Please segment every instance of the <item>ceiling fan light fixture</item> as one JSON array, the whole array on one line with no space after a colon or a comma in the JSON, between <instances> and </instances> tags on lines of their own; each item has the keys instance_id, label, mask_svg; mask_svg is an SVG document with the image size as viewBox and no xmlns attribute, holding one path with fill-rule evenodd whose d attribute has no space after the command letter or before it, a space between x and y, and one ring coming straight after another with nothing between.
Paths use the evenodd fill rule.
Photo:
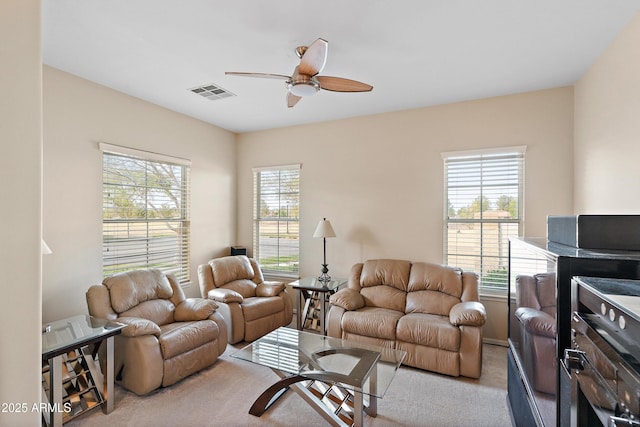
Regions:
<instances>
[{"instance_id":1,"label":"ceiling fan light fixture","mask_svg":"<svg viewBox=\"0 0 640 427\"><path fill-rule=\"evenodd\" d=\"M290 76L279 74L244 72L226 72L225 75L230 75L276 79L286 80L287 96L287 106L290 108L296 105L301 98L313 95L321 89L336 92L368 92L372 90L373 86L354 80L338 77L320 75L325 65L327 57L328 41L318 37L309 47L302 46L296 47L296 53L300 60L299 65L295 67L294 71Z\"/></svg>"},{"instance_id":2,"label":"ceiling fan light fixture","mask_svg":"<svg viewBox=\"0 0 640 427\"><path fill-rule=\"evenodd\" d=\"M310 81L298 82L292 82L288 84L288 89L291 94L301 97L310 96L316 93L320 88L319 84L315 81L309 80Z\"/></svg>"}]
</instances>

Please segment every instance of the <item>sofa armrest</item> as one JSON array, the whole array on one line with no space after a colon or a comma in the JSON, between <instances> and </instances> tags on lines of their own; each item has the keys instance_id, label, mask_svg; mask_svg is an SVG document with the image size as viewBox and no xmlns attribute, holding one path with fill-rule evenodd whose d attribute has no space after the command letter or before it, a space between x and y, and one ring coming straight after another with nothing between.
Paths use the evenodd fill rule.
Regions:
<instances>
[{"instance_id":1,"label":"sofa armrest","mask_svg":"<svg viewBox=\"0 0 640 427\"><path fill-rule=\"evenodd\" d=\"M230 289L220 288L216 288L209 291L207 295L209 299L213 300L217 302L226 303L231 303L233 302L242 303L243 299L242 295L237 292Z\"/></svg>"},{"instance_id":2,"label":"sofa armrest","mask_svg":"<svg viewBox=\"0 0 640 427\"><path fill-rule=\"evenodd\" d=\"M257 285L256 290L256 297L269 297L278 296L285 288L285 284L282 282L270 282L266 281Z\"/></svg>"},{"instance_id":3,"label":"sofa armrest","mask_svg":"<svg viewBox=\"0 0 640 427\"><path fill-rule=\"evenodd\" d=\"M174 315L174 319L177 321L194 321L207 319L218 307L214 301L208 299L198 298L187 298L175 308Z\"/></svg>"},{"instance_id":4,"label":"sofa armrest","mask_svg":"<svg viewBox=\"0 0 640 427\"><path fill-rule=\"evenodd\" d=\"M131 317L119 317L114 321L127 325L122 331L122 335L129 337L134 337L148 335L154 335L157 337L160 335L161 331L160 327L155 323L150 320L141 318Z\"/></svg>"},{"instance_id":5,"label":"sofa armrest","mask_svg":"<svg viewBox=\"0 0 640 427\"><path fill-rule=\"evenodd\" d=\"M528 307L521 307L516 310L515 315L518 320L524 325L526 331L533 334L552 338L556 338L556 321L553 316L545 312Z\"/></svg>"},{"instance_id":6,"label":"sofa armrest","mask_svg":"<svg viewBox=\"0 0 640 427\"><path fill-rule=\"evenodd\" d=\"M327 329L327 336L338 338L342 338L342 318L346 310L336 305L331 305L328 313L327 314L327 319L325 324Z\"/></svg>"},{"instance_id":7,"label":"sofa armrest","mask_svg":"<svg viewBox=\"0 0 640 427\"><path fill-rule=\"evenodd\" d=\"M468 301L459 303L453 306L450 312L449 317L450 323L455 326L481 326L485 323L487 315L485 307L481 303L473 301Z\"/></svg>"},{"instance_id":8,"label":"sofa armrest","mask_svg":"<svg viewBox=\"0 0 640 427\"><path fill-rule=\"evenodd\" d=\"M330 304L340 307L346 310L351 311L356 310L365 306L365 301L360 292L354 289L349 288L345 288L337 292L330 297Z\"/></svg>"}]
</instances>

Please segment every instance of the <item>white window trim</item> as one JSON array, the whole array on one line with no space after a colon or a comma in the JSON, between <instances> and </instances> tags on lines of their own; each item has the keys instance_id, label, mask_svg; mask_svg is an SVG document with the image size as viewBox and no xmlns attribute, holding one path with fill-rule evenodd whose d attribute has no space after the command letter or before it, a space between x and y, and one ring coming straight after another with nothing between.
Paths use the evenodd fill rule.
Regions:
<instances>
[{"instance_id":1,"label":"white window trim","mask_svg":"<svg viewBox=\"0 0 640 427\"><path fill-rule=\"evenodd\" d=\"M119 155L129 156L152 161L172 163L185 166L191 166L191 160L173 156L166 155L158 153L136 149L100 142L99 143L99 148L102 152Z\"/></svg>"},{"instance_id":2,"label":"white window trim","mask_svg":"<svg viewBox=\"0 0 640 427\"><path fill-rule=\"evenodd\" d=\"M526 152L527 146L525 145L518 146L498 147L493 148L472 150L441 152L441 157L445 160L452 157L466 157L487 155L504 154L516 153L523 154Z\"/></svg>"},{"instance_id":3,"label":"white window trim","mask_svg":"<svg viewBox=\"0 0 640 427\"><path fill-rule=\"evenodd\" d=\"M298 271L289 273L282 271L274 271L268 270L263 272L266 277L272 280L282 280L284 281L295 280L299 278L300 252L298 248ZM302 164L297 163L295 164L277 165L257 167L252 167L252 175L255 180L255 174L259 172L277 170L277 171L290 170L297 170L300 176L302 169ZM252 204L254 207L252 210L252 240L255 246L256 238L256 227L257 219L254 212L256 201L255 186L254 188L254 193L252 196ZM258 248L254 247L253 250L253 255L257 260L259 257L259 252ZM300 185L298 188L298 194L300 197ZM300 236L298 236L298 244L300 244ZM300 218L298 218L298 225L300 222Z\"/></svg>"},{"instance_id":4,"label":"white window trim","mask_svg":"<svg viewBox=\"0 0 640 427\"><path fill-rule=\"evenodd\" d=\"M288 164L290 165L275 166L255 167L251 169L253 173L257 172L273 170L302 170L302 165L300 164Z\"/></svg>"},{"instance_id":5,"label":"white window trim","mask_svg":"<svg viewBox=\"0 0 640 427\"><path fill-rule=\"evenodd\" d=\"M527 145L498 147L483 149L442 152L441 155L444 163L453 158L476 157L480 157L484 156L491 157L498 155L520 154L523 158L520 181L519 204L519 236L524 235L525 223L525 199L524 195L525 181L525 167L524 156L527 149ZM447 237L448 239L447 227L449 223L448 216L448 183L448 179L446 175L446 168L443 167L445 190L443 193L444 218L443 241L443 256L444 262L447 262ZM497 300L506 299L507 290L500 290L479 286L479 295L488 298L493 298Z\"/></svg>"},{"instance_id":6,"label":"white window trim","mask_svg":"<svg viewBox=\"0 0 640 427\"><path fill-rule=\"evenodd\" d=\"M141 160L172 164L191 168L191 160L183 158L147 151L100 142L98 144L99 150L104 154L123 156L140 159ZM183 288L191 285L190 260L188 258L186 268L187 276L186 280L181 280L180 284ZM187 255L189 257L191 242L190 231L188 231L189 239ZM186 219L187 224L190 224L190 206L189 209ZM191 190L187 187L187 196L188 198ZM189 207L191 201L187 201ZM103 174L104 172L104 162L103 164ZM104 192L104 183L102 190ZM104 216L102 221L104 225Z\"/></svg>"}]
</instances>

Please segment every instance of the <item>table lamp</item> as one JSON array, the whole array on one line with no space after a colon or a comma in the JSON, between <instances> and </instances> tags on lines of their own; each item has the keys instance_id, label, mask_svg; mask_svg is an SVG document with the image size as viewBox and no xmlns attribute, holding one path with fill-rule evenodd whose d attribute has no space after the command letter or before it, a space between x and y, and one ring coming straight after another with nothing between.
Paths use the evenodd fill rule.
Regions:
<instances>
[{"instance_id":1,"label":"table lamp","mask_svg":"<svg viewBox=\"0 0 640 427\"><path fill-rule=\"evenodd\" d=\"M322 274L318 278L319 281L324 282L328 282L332 279L328 274L328 265L326 259L326 238L336 237L335 231L332 227L331 223L324 217L318 224L315 231L313 235L314 238L323 238L323 249L324 261L322 265Z\"/></svg>"}]
</instances>

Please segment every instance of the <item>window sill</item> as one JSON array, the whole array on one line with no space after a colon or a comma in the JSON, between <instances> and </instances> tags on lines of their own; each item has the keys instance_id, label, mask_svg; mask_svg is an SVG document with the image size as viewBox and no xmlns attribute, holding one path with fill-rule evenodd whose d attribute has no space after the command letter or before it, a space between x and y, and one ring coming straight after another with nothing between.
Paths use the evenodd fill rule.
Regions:
<instances>
[{"instance_id":1,"label":"window sill","mask_svg":"<svg viewBox=\"0 0 640 427\"><path fill-rule=\"evenodd\" d=\"M479 298L482 300L490 301L505 302L508 300L507 292L495 291L480 290L479 293Z\"/></svg>"},{"instance_id":2,"label":"window sill","mask_svg":"<svg viewBox=\"0 0 640 427\"><path fill-rule=\"evenodd\" d=\"M268 281L279 281L289 283L295 281L299 279L299 275L281 275L265 273L263 272L264 279Z\"/></svg>"}]
</instances>

